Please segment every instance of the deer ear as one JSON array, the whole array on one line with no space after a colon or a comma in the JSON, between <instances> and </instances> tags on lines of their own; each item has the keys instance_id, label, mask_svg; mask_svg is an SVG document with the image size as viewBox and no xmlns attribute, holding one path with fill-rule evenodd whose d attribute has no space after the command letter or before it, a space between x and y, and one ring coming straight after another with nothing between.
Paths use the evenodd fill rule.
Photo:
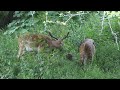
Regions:
<instances>
[{"instance_id":1,"label":"deer ear","mask_svg":"<svg viewBox=\"0 0 120 90\"><path fill-rule=\"evenodd\" d=\"M94 46L96 46L96 44L97 43L93 42Z\"/></svg>"}]
</instances>

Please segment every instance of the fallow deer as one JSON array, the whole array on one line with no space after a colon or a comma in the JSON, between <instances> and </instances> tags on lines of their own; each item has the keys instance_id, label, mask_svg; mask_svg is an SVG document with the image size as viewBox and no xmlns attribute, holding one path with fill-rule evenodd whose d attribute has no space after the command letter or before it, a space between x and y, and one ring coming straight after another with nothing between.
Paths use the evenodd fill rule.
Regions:
<instances>
[{"instance_id":1,"label":"fallow deer","mask_svg":"<svg viewBox=\"0 0 120 90\"><path fill-rule=\"evenodd\" d=\"M94 40L92 39L86 39L82 42L84 43L81 43L79 50L80 54L80 63L82 63L83 65L87 65L86 64L88 61L89 60L93 61L93 58L95 53L95 49Z\"/></svg>"},{"instance_id":2,"label":"fallow deer","mask_svg":"<svg viewBox=\"0 0 120 90\"><path fill-rule=\"evenodd\" d=\"M48 35L38 34L26 34L19 37L18 40L19 49L17 57L19 58L19 57L23 55L25 51L35 51L39 52L41 48L44 48L48 46L51 48L51 47L56 48L60 48L62 46L63 42L64 39L68 37L69 32L68 31L67 35L65 35L62 39L54 37L50 32L48 32L51 37L47 36Z\"/></svg>"}]
</instances>

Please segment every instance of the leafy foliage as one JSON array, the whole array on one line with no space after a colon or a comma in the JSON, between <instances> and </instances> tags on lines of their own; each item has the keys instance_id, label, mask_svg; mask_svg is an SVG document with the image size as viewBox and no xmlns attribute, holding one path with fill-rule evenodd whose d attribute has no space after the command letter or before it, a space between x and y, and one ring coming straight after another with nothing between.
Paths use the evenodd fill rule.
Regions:
<instances>
[{"instance_id":1,"label":"leafy foliage","mask_svg":"<svg viewBox=\"0 0 120 90\"><path fill-rule=\"evenodd\" d=\"M13 21L13 22L8 25L8 29L10 30L8 30L3 34L12 34L16 31L20 32L19 31L22 33L29 31L31 31L34 27L34 26L38 21L39 20L35 20L33 16L34 16L35 12L36 11L25 12L27 11L16 11L14 17L17 17L18 19Z\"/></svg>"},{"instance_id":2,"label":"leafy foliage","mask_svg":"<svg viewBox=\"0 0 120 90\"><path fill-rule=\"evenodd\" d=\"M66 11L59 11L57 12L53 11L49 11L47 16L47 20L55 23L46 22L46 16L46 12L42 11L43 12L36 12L32 15L34 15L34 20L39 20L32 24L31 25L32 17L31 12L22 12L16 11L16 16L14 17L21 17L15 21L14 21L8 25L8 30L4 33L8 35L3 35L4 32L0 32L0 41L2 42L0 46L1 50L0 51L0 63L0 69L1 67L0 74L0 78L19 78L28 79L32 78L39 79L89 79L102 79L109 78L107 79L115 78L119 78L120 76L120 60L119 62L120 54L119 56L120 51L118 50L117 49L116 45L115 40L111 32L107 18L110 16L105 15L105 19L104 21L102 33L101 32L101 27L103 15L104 12L100 11L99 12L95 11L96 12L78 11L70 11L72 12ZM35 54L34 52L26 53L19 61L16 57L18 52L18 48L17 39L14 34L14 33L23 32L21 33L28 31L34 33L36 32L32 30L34 26L37 31L37 33L40 32L44 34L48 34L44 31L45 26L45 22L46 24L46 30L50 30L55 37L60 37L62 38L67 32L71 32L70 33L69 37L64 40L64 44L61 51L58 49L51 50L50 48L47 48L39 54ZM84 68L79 64L80 57L78 49L80 44L85 38L91 38L95 40L96 50L94 61L92 65L88 65ZM118 37L119 46L120 48L120 37L119 22L118 24L119 19L114 17L110 17L111 23L111 25L114 32L119 32L117 33ZM69 52L73 57L74 58L71 60L67 59L66 56ZM65 25L57 23L55 22L57 21L62 22L66 22L67 19L68 21ZM69 19L70 15L75 15L75 16Z\"/></svg>"}]
</instances>

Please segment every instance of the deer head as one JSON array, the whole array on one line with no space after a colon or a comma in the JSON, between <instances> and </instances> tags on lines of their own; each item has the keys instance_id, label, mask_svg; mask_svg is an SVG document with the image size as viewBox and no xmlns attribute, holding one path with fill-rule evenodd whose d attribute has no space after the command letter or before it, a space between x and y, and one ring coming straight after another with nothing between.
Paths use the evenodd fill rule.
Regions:
<instances>
[{"instance_id":1,"label":"deer head","mask_svg":"<svg viewBox=\"0 0 120 90\"><path fill-rule=\"evenodd\" d=\"M23 55L25 51L35 51L39 52L41 48L46 48L47 46L56 48L60 48L62 45L62 41L66 38L67 38L69 33L68 31L67 35L66 35L61 39L59 39L55 38L49 31L49 35L52 37L46 36L48 35L38 34L26 34L19 37L18 40L19 49L17 57L19 58L19 57Z\"/></svg>"},{"instance_id":2,"label":"deer head","mask_svg":"<svg viewBox=\"0 0 120 90\"><path fill-rule=\"evenodd\" d=\"M93 58L95 53L95 49L94 40L92 39L85 39L84 42L82 42L79 49L80 53L80 57L81 59L80 60L82 64L86 65L87 61L91 59L93 62Z\"/></svg>"},{"instance_id":3,"label":"deer head","mask_svg":"<svg viewBox=\"0 0 120 90\"><path fill-rule=\"evenodd\" d=\"M57 48L61 47L63 44L63 40L67 38L69 34L69 32L66 34L68 35L66 35L61 39L62 38L57 38L53 36L50 32L48 32L51 37L55 39L49 40L47 40L49 44L49 46L51 46Z\"/></svg>"}]
</instances>

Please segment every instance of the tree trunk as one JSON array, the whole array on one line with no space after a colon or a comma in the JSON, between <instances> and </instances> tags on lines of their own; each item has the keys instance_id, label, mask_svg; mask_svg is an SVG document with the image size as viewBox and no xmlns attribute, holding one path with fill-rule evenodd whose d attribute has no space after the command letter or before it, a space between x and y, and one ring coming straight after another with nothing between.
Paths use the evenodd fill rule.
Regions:
<instances>
[{"instance_id":1,"label":"tree trunk","mask_svg":"<svg viewBox=\"0 0 120 90\"><path fill-rule=\"evenodd\" d=\"M11 22L13 22L11 21L15 18L13 16L15 11L9 11L7 15L2 15L4 16L0 17L0 29L3 28L7 27L5 26L7 25ZM5 12L1 12L4 13L8 11L3 11Z\"/></svg>"}]
</instances>

